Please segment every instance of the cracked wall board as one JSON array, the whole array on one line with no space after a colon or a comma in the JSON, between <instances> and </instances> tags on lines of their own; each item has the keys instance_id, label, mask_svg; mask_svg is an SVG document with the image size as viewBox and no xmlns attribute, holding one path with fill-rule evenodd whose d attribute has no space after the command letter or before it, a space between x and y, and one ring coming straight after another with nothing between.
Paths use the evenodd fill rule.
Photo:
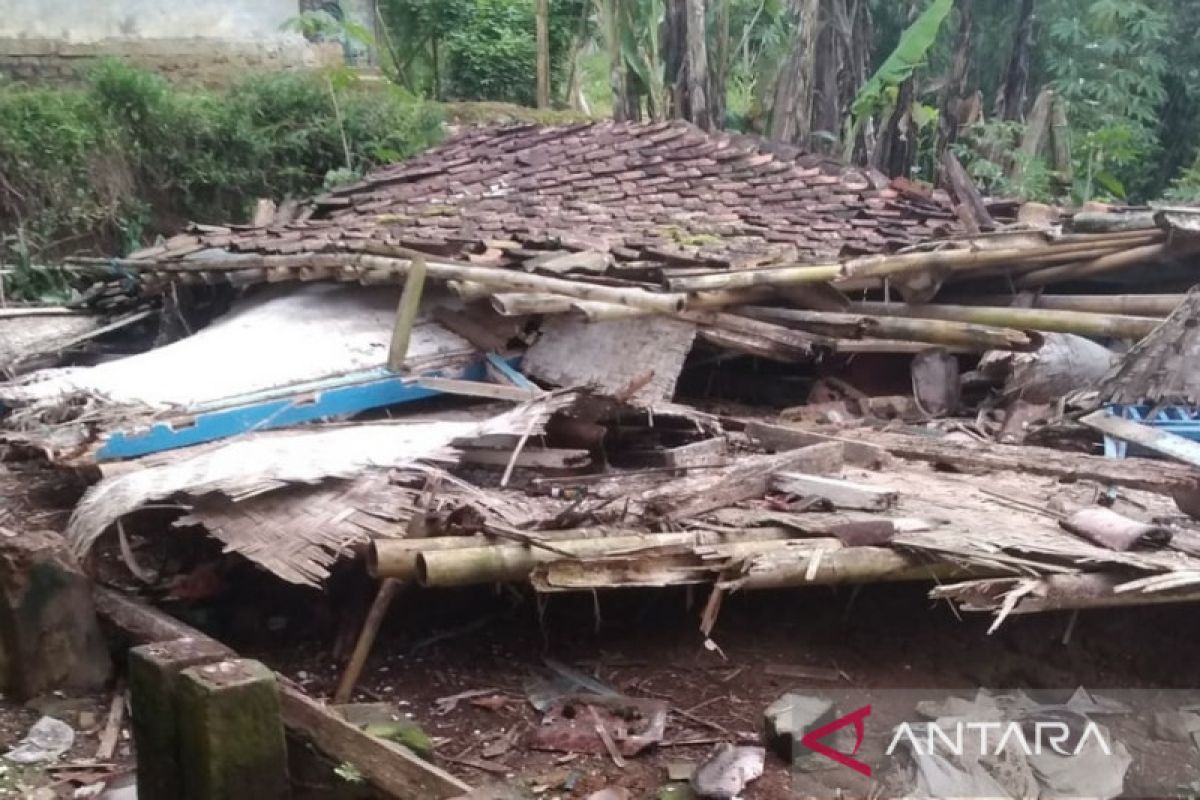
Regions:
<instances>
[{"instance_id":1,"label":"cracked wall board","mask_svg":"<svg viewBox=\"0 0 1200 800\"><path fill-rule=\"evenodd\" d=\"M543 327L541 337L527 352L523 364L524 372L535 379L563 387L587 386L606 394L627 399L635 405L648 405L672 399L679 375L696 335L695 325L664 318L651 318L590 323L573 318L557 317L549 320Z\"/></svg>"}]
</instances>

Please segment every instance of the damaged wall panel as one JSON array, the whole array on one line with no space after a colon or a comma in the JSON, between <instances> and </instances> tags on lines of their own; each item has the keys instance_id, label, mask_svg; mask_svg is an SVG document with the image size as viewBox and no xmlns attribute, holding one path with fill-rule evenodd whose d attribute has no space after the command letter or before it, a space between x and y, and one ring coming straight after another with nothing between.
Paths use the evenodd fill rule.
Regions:
<instances>
[{"instance_id":1,"label":"damaged wall panel","mask_svg":"<svg viewBox=\"0 0 1200 800\"><path fill-rule=\"evenodd\" d=\"M673 398L677 381L696 334L695 325L661 317L588 323L574 318L558 317L546 321L541 337L526 353L523 370L530 376L554 385L571 387L582 386L596 388L603 394L617 397L639 405L650 405Z\"/></svg>"}]
</instances>

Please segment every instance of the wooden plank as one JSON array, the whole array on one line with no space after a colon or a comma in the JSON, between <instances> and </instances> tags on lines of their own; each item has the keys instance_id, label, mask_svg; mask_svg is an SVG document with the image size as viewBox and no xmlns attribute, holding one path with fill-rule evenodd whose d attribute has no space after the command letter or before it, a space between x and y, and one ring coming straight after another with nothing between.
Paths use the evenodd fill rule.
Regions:
<instances>
[{"instance_id":1,"label":"wooden plank","mask_svg":"<svg viewBox=\"0 0 1200 800\"><path fill-rule=\"evenodd\" d=\"M471 793L472 787L445 771L422 760L401 745L369 735L333 713L323 704L308 697L281 678L281 701L283 721L288 728L313 741L321 751L335 759L352 764L373 785L397 798L428 798L432 800L443 800Z\"/></svg>"},{"instance_id":2,"label":"wooden plank","mask_svg":"<svg viewBox=\"0 0 1200 800\"><path fill-rule=\"evenodd\" d=\"M539 397L542 393L516 387L472 381L443 378L418 378L411 381L411 385L447 394L519 402L524 402Z\"/></svg>"},{"instance_id":3,"label":"wooden plank","mask_svg":"<svg viewBox=\"0 0 1200 800\"><path fill-rule=\"evenodd\" d=\"M400 372L406 360L413 328L420 309L427 269L425 259L419 257L414 258L406 276L403 290L399 302L395 325L390 345L387 366L393 372Z\"/></svg>"},{"instance_id":4,"label":"wooden plank","mask_svg":"<svg viewBox=\"0 0 1200 800\"><path fill-rule=\"evenodd\" d=\"M591 456L588 450L574 449L534 449L524 448L515 458L516 467L550 470L570 470L590 466ZM462 447L460 462L479 465L506 467L513 459L513 449L503 450L488 448Z\"/></svg>"},{"instance_id":5,"label":"wooden plank","mask_svg":"<svg viewBox=\"0 0 1200 800\"><path fill-rule=\"evenodd\" d=\"M325 705L311 699L282 676L278 676L280 683L281 712L286 727L313 742L317 749L338 760L353 764L370 785L399 798L415 797L443 800L471 793L472 787L443 770L422 760L403 747L363 732L329 710ZM146 644L190 638L219 644L199 631L144 603L109 589L95 588L93 592L97 610L105 624L125 643Z\"/></svg>"},{"instance_id":6,"label":"wooden plank","mask_svg":"<svg viewBox=\"0 0 1200 800\"><path fill-rule=\"evenodd\" d=\"M1138 458L1118 460L1027 445L969 443L895 433L870 432L870 442L897 457L928 462L968 472L1011 471L1055 477L1065 481L1091 480L1101 484L1141 490L1167 495L1194 492L1200 489L1200 475L1193 468L1183 465Z\"/></svg>"},{"instance_id":7,"label":"wooden plank","mask_svg":"<svg viewBox=\"0 0 1200 800\"><path fill-rule=\"evenodd\" d=\"M1164 430L1160 430L1131 420L1116 416L1105 410L1100 410L1082 417L1079 421L1083 424L1105 434L1140 446L1160 454L1200 468L1200 444Z\"/></svg>"},{"instance_id":8,"label":"wooden plank","mask_svg":"<svg viewBox=\"0 0 1200 800\"><path fill-rule=\"evenodd\" d=\"M780 470L802 470L813 473L826 473L841 470L844 458L844 448L840 443L828 442L803 447L774 455L753 456L721 469L708 471L664 484L643 494L639 500L651 515L681 519L693 517L749 499L761 497L769 490L771 476Z\"/></svg>"},{"instance_id":9,"label":"wooden plank","mask_svg":"<svg viewBox=\"0 0 1200 800\"><path fill-rule=\"evenodd\" d=\"M828 442L835 442L843 445L846 463L870 469L878 469L889 461L889 454L883 449L868 443L848 438L837 437L788 426L771 424L759 421L746 421L745 426L745 433L762 447L775 451L788 450Z\"/></svg>"},{"instance_id":10,"label":"wooden plank","mask_svg":"<svg viewBox=\"0 0 1200 800\"><path fill-rule=\"evenodd\" d=\"M789 472L775 474L770 484L774 490L806 497L814 496L824 498L838 508L876 511L885 510L893 506L898 498L898 492L892 488L879 487L832 478Z\"/></svg>"}]
</instances>

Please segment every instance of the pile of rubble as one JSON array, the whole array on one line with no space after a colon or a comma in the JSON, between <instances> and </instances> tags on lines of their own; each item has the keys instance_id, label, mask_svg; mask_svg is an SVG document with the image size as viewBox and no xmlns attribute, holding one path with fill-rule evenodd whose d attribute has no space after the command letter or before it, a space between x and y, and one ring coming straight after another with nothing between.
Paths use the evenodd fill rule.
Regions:
<instances>
[{"instance_id":1,"label":"pile of rubble","mask_svg":"<svg viewBox=\"0 0 1200 800\"><path fill-rule=\"evenodd\" d=\"M1030 206L1009 222L965 184L945 193L674 124L523 127L476 132L305 204L285 203L258 227L201 227L108 266L137 279L143 297L161 297L162 330L185 328L194 305L230 309L194 334L124 358L25 373L0 386L5 442L99 477L76 506L65 535L80 559L113 535L132 573L144 573L123 526L176 507L167 527L199 529L284 581L319 588L338 561L362 559L385 589L399 581L427 588L525 582L540 594L679 585L712 587L698 624L715 639L723 598L739 590L895 581L937 581L930 595L996 615L1200 599L1200 475L1193 431L1200 295L1190 295L1200 216L1186 210L1085 212L1064 218ZM37 353L61 353L106 332L99 321L71 313L72 332L52 331ZM364 630L339 694L350 694L383 612Z\"/></svg>"}]
</instances>

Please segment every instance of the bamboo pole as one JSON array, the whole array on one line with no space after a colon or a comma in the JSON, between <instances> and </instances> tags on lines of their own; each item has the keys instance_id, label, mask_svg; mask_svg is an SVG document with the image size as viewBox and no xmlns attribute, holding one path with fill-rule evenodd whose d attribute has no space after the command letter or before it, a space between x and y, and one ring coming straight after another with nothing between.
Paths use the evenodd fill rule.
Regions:
<instances>
[{"instance_id":1,"label":"bamboo pole","mask_svg":"<svg viewBox=\"0 0 1200 800\"><path fill-rule=\"evenodd\" d=\"M579 302L567 296L532 293L516 293L506 292L491 295L490 303L496 312L505 316L519 316L564 314L570 312L574 303ZM623 310L627 306L614 306Z\"/></svg>"},{"instance_id":2,"label":"bamboo pole","mask_svg":"<svg viewBox=\"0 0 1200 800\"><path fill-rule=\"evenodd\" d=\"M1167 243L1136 247L1085 261L1079 261L1032 271L1018 279L1015 285L1019 288L1035 288L1057 282L1095 276L1163 259L1171 253L1171 249Z\"/></svg>"},{"instance_id":3,"label":"bamboo pole","mask_svg":"<svg viewBox=\"0 0 1200 800\"><path fill-rule=\"evenodd\" d=\"M146 272L173 275L208 270L220 273L236 270L257 269L280 280L300 280L302 269L314 274L327 273L330 278L343 278L348 272L367 284L393 283L402 279L411 268L414 257L402 249L379 245L369 245L361 248L363 252L340 254L306 254L298 256L253 256L231 259L192 259L174 262L149 262L124 259L113 265ZM653 292L638 288L617 287L496 268L425 258L428 277L438 280L473 283L511 291L555 294L586 301L595 301L640 308L657 313L671 313L684 309L687 299L685 294Z\"/></svg>"},{"instance_id":4,"label":"bamboo pole","mask_svg":"<svg viewBox=\"0 0 1200 800\"><path fill-rule=\"evenodd\" d=\"M842 264L798 265L741 270L697 276L686 276L666 279L666 285L669 291L695 292L699 291L824 282L871 277L886 277L934 269L965 271L1008 264L1024 264L1035 260L1054 263L1076 261L1081 253L1095 253L1110 245L1114 250L1163 239L1162 231L1152 231L1102 245L1096 242L1085 240L1063 243L1053 243L1038 247L1003 248L994 250L962 249L916 252L858 258Z\"/></svg>"},{"instance_id":5,"label":"bamboo pole","mask_svg":"<svg viewBox=\"0 0 1200 800\"><path fill-rule=\"evenodd\" d=\"M749 572L743 577L730 583L737 588L762 590L817 585L859 584L880 582L961 580L1011 574L1011 570L978 566L963 566L952 562L930 561L887 548L867 547L849 547L818 554L782 551L762 555L749 565Z\"/></svg>"},{"instance_id":6,"label":"bamboo pole","mask_svg":"<svg viewBox=\"0 0 1200 800\"><path fill-rule=\"evenodd\" d=\"M759 307L745 307L739 311L755 319L778 322L839 339L876 339L921 342L936 345L967 348L976 352L991 350L1034 350L1040 343L1024 331L1002 327L993 327L965 322L936 319L908 319L847 313Z\"/></svg>"},{"instance_id":7,"label":"bamboo pole","mask_svg":"<svg viewBox=\"0 0 1200 800\"><path fill-rule=\"evenodd\" d=\"M1135 294L1131 295L1042 295L1034 299L1032 307L1040 309L1154 317L1168 317L1187 296L1183 294L1159 294L1145 295ZM948 298L951 302L962 305L1003 306L1013 303L1015 295L980 295Z\"/></svg>"},{"instance_id":8,"label":"bamboo pole","mask_svg":"<svg viewBox=\"0 0 1200 800\"><path fill-rule=\"evenodd\" d=\"M1160 319L1069 311L999 307L947 305L908 305L900 303L860 302L851 304L851 310L872 315L956 321L1048 332L1066 333L1086 336L1137 339L1144 337L1161 323Z\"/></svg>"},{"instance_id":9,"label":"bamboo pole","mask_svg":"<svg viewBox=\"0 0 1200 800\"><path fill-rule=\"evenodd\" d=\"M417 576L417 557L422 552L430 551L472 549L490 546L495 540L478 536L450 536L442 537L395 539L377 539L372 541L367 551L366 562L368 573L375 578L391 577L403 580L415 580ZM539 531L529 536L552 543L574 540L627 538L640 535L637 531L599 526L555 531Z\"/></svg>"},{"instance_id":10,"label":"bamboo pole","mask_svg":"<svg viewBox=\"0 0 1200 800\"><path fill-rule=\"evenodd\" d=\"M563 554L516 544L457 549L428 550L419 552L417 558L418 581L426 587L450 587L526 580L537 564L564 559ZM721 544L731 540L759 542L786 541L795 537L791 532L776 528L739 530L731 533L703 531L585 539L556 542L556 548L577 558L590 558L631 556L663 548Z\"/></svg>"},{"instance_id":11,"label":"bamboo pole","mask_svg":"<svg viewBox=\"0 0 1200 800\"><path fill-rule=\"evenodd\" d=\"M388 354L387 367L393 372L401 371L407 357L413 327L419 314L426 275L426 267L423 259L418 258L413 261L412 267L407 273L399 304Z\"/></svg>"}]
</instances>

